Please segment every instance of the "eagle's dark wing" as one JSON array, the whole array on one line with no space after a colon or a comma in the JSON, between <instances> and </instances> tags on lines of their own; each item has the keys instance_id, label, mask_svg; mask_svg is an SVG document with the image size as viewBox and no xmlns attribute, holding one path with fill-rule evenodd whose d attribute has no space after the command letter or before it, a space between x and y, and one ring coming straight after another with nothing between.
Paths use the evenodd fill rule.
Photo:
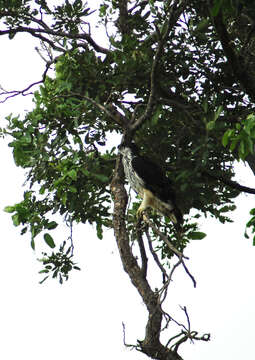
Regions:
<instances>
[{"instance_id":1,"label":"eagle's dark wing","mask_svg":"<svg viewBox=\"0 0 255 360\"><path fill-rule=\"evenodd\" d=\"M160 167L156 164L145 158L141 156L134 156L132 160L132 164L133 168L138 175L143 181L145 183L145 187L158 197L165 202L171 201L175 205L175 195L171 185L170 181L162 171Z\"/></svg>"}]
</instances>

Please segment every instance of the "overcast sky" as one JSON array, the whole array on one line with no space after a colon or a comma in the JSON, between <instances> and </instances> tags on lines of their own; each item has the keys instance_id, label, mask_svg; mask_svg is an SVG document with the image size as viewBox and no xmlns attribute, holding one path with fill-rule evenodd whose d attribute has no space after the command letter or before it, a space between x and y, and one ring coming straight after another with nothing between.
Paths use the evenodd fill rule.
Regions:
<instances>
[{"instance_id":1,"label":"overcast sky","mask_svg":"<svg viewBox=\"0 0 255 360\"><path fill-rule=\"evenodd\" d=\"M2 230L1 235L1 298L0 303L1 337L0 358L5 360L28 359L49 359L74 360L108 358L120 358L124 360L147 359L143 354L128 350L123 345L122 322L126 324L126 342L133 344L144 337L144 327L147 314L142 302L122 268L113 236L109 230L104 240L100 241L94 236L93 227L79 226L74 230L75 248L75 258L82 270L71 274L70 280L61 286L55 280L49 280L42 285L38 285L41 277L38 273L40 266L36 258L41 256L41 245L39 240L36 254L31 249L29 236L19 236L20 229L13 227L10 216L1 211L6 206L22 200L24 176L23 170L15 167L11 157L11 150L2 139L0 145L2 157L0 212ZM197 281L197 289L193 288L190 280L180 268L174 275L174 281L169 291L169 299L164 308L179 321L184 321L179 305L188 307L192 328L201 334L210 332L212 340L208 343L185 344L180 352L185 360L213 360L217 359L254 360L254 345L255 300L254 277L255 250L251 240L244 239L243 235L245 223L248 219L249 209L255 207L253 196L242 196L237 199L238 208L233 217L236 223L223 225L210 220L203 222L201 230L209 234L203 241L195 241L186 248L186 255L190 257L189 268ZM9 89L20 89L41 78L42 64L30 39L18 36L12 41L1 39L0 80L2 86ZM21 97L9 101L0 106L1 124L5 115L11 112L16 113L31 109L31 98ZM247 167L241 166L239 172L238 181L254 187L254 178ZM58 235L61 240L68 236L63 228Z\"/></svg>"}]
</instances>

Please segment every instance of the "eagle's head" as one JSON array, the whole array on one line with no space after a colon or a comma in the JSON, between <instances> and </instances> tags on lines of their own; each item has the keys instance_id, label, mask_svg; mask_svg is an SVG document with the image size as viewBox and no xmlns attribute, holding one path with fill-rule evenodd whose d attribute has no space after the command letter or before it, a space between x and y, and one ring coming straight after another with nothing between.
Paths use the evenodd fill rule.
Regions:
<instances>
[{"instance_id":1,"label":"eagle's head","mask_svg":"<svg viewBox=\"0 0 255 360\"><path fill-rule=\"evenodd\" d=\"M124 142L120 144L118 148L119 148L119 152L121 153L124 158L126 158L130 160L136 155L139 153L138 148L134 142Z\"/></svg>"}]
</instances>

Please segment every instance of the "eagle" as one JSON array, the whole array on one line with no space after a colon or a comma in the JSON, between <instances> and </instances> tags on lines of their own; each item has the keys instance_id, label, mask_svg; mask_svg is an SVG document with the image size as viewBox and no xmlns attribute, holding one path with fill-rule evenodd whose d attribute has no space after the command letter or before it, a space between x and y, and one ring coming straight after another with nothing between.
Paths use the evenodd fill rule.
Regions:
<instances>
[{"instance_id":1,"label":"eagle","mask_svg":"<svg viewBox=\"0 0 255 360\"><path fill-rule=\"evenodd\" d=\"M119 146L119 151L122 155L122 161L126 178L132 189L142 198L142 202L137 211L137 216L140 217L145 209L152 208L160 214L170 218L177 230L181 227L183 220L182 214L176 204L175 192L169 179L159 166L150 160L140 155L137 146L133 141L127 144L124 143Z\"/></svg>"}]
</instances>

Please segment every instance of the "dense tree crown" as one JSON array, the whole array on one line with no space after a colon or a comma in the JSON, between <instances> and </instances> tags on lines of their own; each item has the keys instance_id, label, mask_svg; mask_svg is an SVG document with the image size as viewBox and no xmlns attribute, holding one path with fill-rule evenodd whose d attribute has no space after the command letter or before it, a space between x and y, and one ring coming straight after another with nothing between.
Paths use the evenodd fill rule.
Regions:
<instances>
[{"instance_id":1,"label":"dense tree crown","mask_svg":"<svg viewBox=\"0 0 255 360\"><path fill-rule=\"evenodd\" d=\"M198 229L197 220L200 216L213 217L223 223L232 219L228 212L236 209L233 200L240 192L255 193L254 189L247 188L233 181L234 174L233 161L244 160L255 174L254 140L255 136L255 116L254 111L255 89L255 3L250 0L168 0L164 1L144 0L59 1L57 5L45 0L13 0L0 2L0 35L14 39L21 32L38 40L38 55L45 60L45 69L41 79L32 84L24 84L23 90L1 89L1 102L15 96L33 94L34 107L24 116L7 116L8 126L0 130L3 136L11 136L10 145L16 165L27 169L27 188L22 202L5 207L10 212L15 226L22 225L21 233L31 232L31 247L35 247L37 237L42 236L51 249L56 248L57 233L52 231L59 225L53 214L60 214L70 229L70 237L49 255L45 253L42 262L46 276L58 277L61 282L68 277L70 270L78 268L73 261L72 227L74 223L95 224L98 237L102 240L105 228L113 228L124 268L143 299L149 313L145 339L135 346L150 357L157 359L181 359L177 352L180 345L188 339L210 340L208 334L200 336L188 326L182 325L182 332L163 346L160 341L160 333L165 320L167 324L172 318L161 309L173 273L179 265L183 267L195 285L195 280L188 270L183 252L188 242L206 236ZM176 231L171 222L153 213L146 213L142 221L135 217L140 200L133 197L127 208L127 195L118 146L123 137L136 143L141 154L158 164L167 174L174 187L178 205L185 219L181 233ZM163 276L162 289L155 291L149 286L147 251L151 254ZM246 226L254 233L255 210L251 210L251 219Z\"/></svg>"}]
</instances>

